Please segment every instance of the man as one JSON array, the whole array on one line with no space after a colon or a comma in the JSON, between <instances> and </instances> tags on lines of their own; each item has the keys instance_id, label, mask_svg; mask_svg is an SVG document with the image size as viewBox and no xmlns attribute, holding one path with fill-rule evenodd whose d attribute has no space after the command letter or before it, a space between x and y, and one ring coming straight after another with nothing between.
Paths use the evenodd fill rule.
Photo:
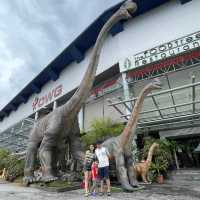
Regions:
<instances>
[{"instance_id":1,"label":"man","mask_svg":"<svg viewBox=\"0 0 200 200\"><path fill-rule=\"evenodd\" d=\"M101 182L100 195L103 195L103 188L104 180L106 180L107 188L107 195L109 196L111 195L110 188L109 170L109 154L106 148L102 146L102 142L101 141L97 141L96 146L97 147L95 151L96 156L98 160L99 176Z\"/></svg>"}]
</instances>

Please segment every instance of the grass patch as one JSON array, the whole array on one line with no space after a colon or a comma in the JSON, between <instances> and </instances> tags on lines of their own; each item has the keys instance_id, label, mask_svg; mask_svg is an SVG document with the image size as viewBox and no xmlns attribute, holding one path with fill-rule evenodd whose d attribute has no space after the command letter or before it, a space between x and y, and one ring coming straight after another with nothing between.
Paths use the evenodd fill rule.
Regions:
<instances>
[{"instance_id":1,"label":"grass patch","mask_svg":"<svg viewBox=\"0 0 200 200\"><path fill-rule=\"evenodd\" d=\"M44 184L48 187L55 187L59 188L72 186L72 183L65 181L58 180L48 183Z\"/></svg>"},{"instance_id":2,"label":"grass patch","mask_svg":"<svg viewBox=\"0 0 200 200\"><path fill-rule=\"evenodd\" d=\"M123 192L123 189L119 187L111 187L111 191L115 193L119 192Z\"/></svg>"}]
</instances>

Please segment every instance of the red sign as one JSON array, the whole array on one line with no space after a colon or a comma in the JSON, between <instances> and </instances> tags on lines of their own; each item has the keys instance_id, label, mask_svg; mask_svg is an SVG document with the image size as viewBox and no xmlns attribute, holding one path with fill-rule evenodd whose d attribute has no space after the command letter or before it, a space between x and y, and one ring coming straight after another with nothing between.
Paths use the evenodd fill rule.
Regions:
<instances>
[{"instance_id":1,"label":"red sign","mask_svg":"<svg viewBox=\"0 0 200 200\"><path fill-rule=\"evenodd\" d=\"M114 78L114 79L109 80L105 82L98 87L92 89L90 97L88 98L89 100L102 96L105 92L112 91L110 90L115 89L115 87L118 87L117 80L118 82L118 78Z\"/></svg>"},{"instance_id":2,"label":"red sign","mask_svg":"<svg viewBox=\"0 0 200 200\"><path fill-rule=\"evenodd\" d=\"M54 88L48 93L41 97L35 97L35 98L32 104L33 111L34 111L44 106L45 105L46 105L52 101L54 99L62 94L62 85L60 85Z\"/></svg>"},{"instance_id":3,"label":"red sign","mask_svg":"<svg viewBox=\"0 0 200 200\"><path fill-rule=\"evenodd\" d=\"M151 65L149 65L141 69L138 69L131 71L128 72L128 77L141 76L146 73L152 72L153 70L157 70L165 68L171 65L179 64L179 63L187 61L191 59L198 58L200 58L200 50L197 50L186 54L180 55L179 56L168 59L165 60Z\"/></svg>"}]
</instances>

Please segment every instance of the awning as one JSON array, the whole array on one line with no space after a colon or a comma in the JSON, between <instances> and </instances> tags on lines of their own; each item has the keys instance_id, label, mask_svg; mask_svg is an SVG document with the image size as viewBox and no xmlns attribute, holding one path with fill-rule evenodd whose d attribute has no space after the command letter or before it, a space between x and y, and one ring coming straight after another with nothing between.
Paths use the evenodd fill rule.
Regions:
<instances>
[{"instance_id":1,"label":"awning","mask_svg":"<svg viewBox=\"0 0 200 200\"><path fill-rule=\"evenodd\" d=\"M151 131L158 130L177 129L191 127L196 127L200 126L200 80L199 71L200 57L199 59L199 64L189 68L182 70L178 70L174 73L167 73L163 76L160 75L160 80L162 84L162 89L158 91L154 91L145 98L140 115L137 128L142 130L146 130ZM144 86L148 84L152 80L148 79L149 80L138 81L129 84L130 94L128 95L134 96L129 99L120 100L116 98L109 101L109 106L112 106L119 114L124 121L128 121L131 112L134 106L138 96Z\"/></svg>"},{"instance_id":2,"label":"awning","mask_svg":"<svg viewBox=\"0 0 200 200\"><path fill-rule=\"evenodd\" d=\"M181 129L171 130L159 131L159 134L161 138L176 138L180 137L179 138L191 136L197 136L199 135L200 137L200 127L190 127L192 128L187 128Z\"/></svg>"}]
</instances>

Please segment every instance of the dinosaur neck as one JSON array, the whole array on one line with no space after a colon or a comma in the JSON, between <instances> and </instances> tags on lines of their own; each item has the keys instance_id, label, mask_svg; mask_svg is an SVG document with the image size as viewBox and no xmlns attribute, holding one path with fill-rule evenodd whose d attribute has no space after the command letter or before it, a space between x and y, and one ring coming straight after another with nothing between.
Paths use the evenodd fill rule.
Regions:
<instances>
[{"instance_id":1,"label":"dinosaur neck","mask_svg":"<svg viewBox=\"0 0 200 200\"><path fill-rule=\"evenodd\" d=\"M117 11L105 24L100 32L93 49L91 58L87 69L82 80L78 89L77 90L68 102L63 106L64 108L64 115L68 115L70 112L73 116L77 115L85 101L86 101L88 97L94 81L97 68L99 61L100 53L102 48L103 42L104 42L107 35L112 26L119 21L125 17L119 13L121 12Z\"/></svg>"},{"instance_id":2,"label":"dinosaur neck","mask_svg":"<svg viewBox=\"0 0 200 200\"><path fill-rule=\"evenodd\" d=\"M132 143L134 136L135 131L139 117L139 114L142 108L143 103L146 95L150 93L153 89L151 86L151 83L144 87L143 89L140 93L135 103L134 108L132 111L131 115L128 121L128 122L125 127L119 138L120 138L121 146L123 148L124 148L126 144L128 146L129 144L132 145Z\"/></svg>"},{"instance_id":3,"label":"dinosaur neck","mask_svg":"<svg viewBox=\"0 0 200 200\"><path fill-rule=\"evenodd\" d=\"M156 147L154 144L150 147L148 154L148 156L146 162L147 162L151 163L154 152L154 151Z\"/></svg>"}]
</instances>

